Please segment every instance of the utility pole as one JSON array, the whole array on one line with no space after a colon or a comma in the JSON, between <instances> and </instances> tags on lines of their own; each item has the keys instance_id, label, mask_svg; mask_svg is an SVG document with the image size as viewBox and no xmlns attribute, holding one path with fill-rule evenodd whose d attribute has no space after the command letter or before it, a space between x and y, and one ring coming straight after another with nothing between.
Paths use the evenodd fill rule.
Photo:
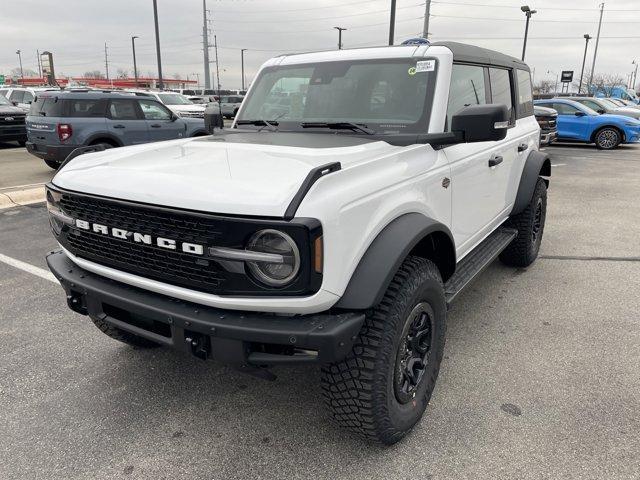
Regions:
<instances>
[{"instance_id":1,"label":"utility pole","mask_svg":"<svg viewBox=\"0 0 640 480\"><path fill-rule=\"evenodd\" d=\"M525 13L526 17L526 24L524 38L522 54L522 56L521 60L524 61L526 49L528 33L529 23L531 16L537 12L536 10L532 10L526 5L521 7L521 11Z\"/></svg>"},{"instance_id":2,"label":"utility pole","mask_svg":"<svg viewBox=\"0 0 640 480\"><path fill-rule=\"evenodd\" d=\"M241 79L242 91L245 91L245 80L244 61L244 52L248 50L248 49L244 48L246 49L241 49Z\"/></svg>"},{"instance_id":3,"label":"utility pole","mask_svg":"<svg viewBox=\"0 0 640 480\"><path fill-rule=\"evenodd\" d=\"M105 41L104 49L105 59L105 63L106 79L109 80L109 72L108 57L107 48L107 44Z\"/></svg>"},{"instance_id":4,"label":"utility pole","mask_svg":"<svg viewBox=\"0 0 640 480\"><path fill-rule=\"evenodd\" d=\"M396 0L391 0L390 22L389 33L389 45L393 45L394 43L394 34L395 24L396 4Z\"/></svg>"},{"instance_id":5,"label":"utility pole","mask_svg":"<svg viewBox=\"0 0 640 480\"><path fill-rule=\"evenodd\" d=\"M156 50L157 55L158 73L159 78L158 81L158 85L160 90L164 90L164 85L162 75L161 56L160 49L159 30L158 21L157 4L157 0L153 0L153 7L155 28Z\"/></svg>"},{"instance_id":6,"label":"utility pole","mask_svg":"<svg viewBox=\"0 0 640 480\"><path fill-rule=\"evenodd\" d=\"M338 30L339 35L338 42L338 49L341 50L342 48L342 31L348 30L345 28L335 26L337 27L332 27L337 30Z\"/></svg>"},{"instance_id":7,"label":"utility pole","mask_svg":"<svg viewBox=\"0 0 640 480\"><path fill-rule=\"evenodd\" d=\"M137 36L132 36L131 39L132 45L133 59L134 71L135 83L136 89L138 86L138 80L137 65L136 58L135 43L135 39L140 38Z\"/></svg>"},{"instance_id":8,"label":"utility pole","mask_svg":"<svg viewBox=\"0 0 640 480\"><path fill-rule=\"evenodd\" d=\"M206 0L203 0L203 41L204 63L204 70L205 82L204 89L210 89L210 68L209 51L208 26Z\"/></svg>"},{"instance_id":9,"label":"utility pole","mask_svg":"<svg viewBox=\"0 0 640 480\"><path fill-rule=\"evenodd\" d=\"M629 87L635 91L635 85L637 81L638 63L635 59L632 63L632 65L635 64L635 70L632 76L632 80L631 87Z\"/></svg>"},{"instance_id":10,"label":"utility pole","mask_svg":"<svg viewBox=\"0 0 640 480\"><path fill-rule=\"evenodd\" d=\"M38 68L39 78L42 78L43 77L42 73L40 57L39 50L37 50L37 60Z\"/></svg>"},{"instance_id":11,"label":"utility pole","mask_svg":"<svg viewBox=\"0 0 640 480\"><path fill-rule=\"evenodd\" d=\"M590 93L590 89L593 83L593 79L596 61L598 47L601 29L602 20L603 16L603 12L605 4L603 2L600 6L600 14L597 34L595 47L592 66L590 74L589 84L587 86L587 93Z\"/></svg>"},{"instance_id":12,"label":"utility pole","mask_svg":"<svg viewBox=\"0 0 640 480\"><path fill-rule=\"evenodd\" d=\"M218 54L217 41L217 37L218 36L214 35L214 46L215 52L216 72L217 85L218 95L220 92L220 87L219 66Z\"/></svg>"},{"instance_id":13,"label":"utility pole","mask_svg":"<svg viewBox=\"0 0 640 480\"><path fill-rule=\"evenodd\" d=\"M21 50L17 49L16 53L19 59L20 73L21 79L24 79L23 67L22 65L21 54Z\"/></svg>"},{"instance_id":14,"label":"utility pole","mask_svg":"<svg viewBox=\"0 0 640 480\"><path fill-rule=\"evenodd\" d=\"M583 81L583 77L586 59L586 57L588 45L589 40L592 38L589 34L585 34L584 36L585 40L585 47L582 65L578 92L579 95L581 92L582 85Z\"/></svg>"},{"instance_id":15,"label":"utility pole","mask_svg":"<svg viewBox=\"0 0 640 480\"><path fill-rule=\"evenodd\" d=\"M425 12L423 30L423 37L428 40L429 31L430 9L431 4L431 0L426 0L425 7Z\"/></svg>"}]
</instances>

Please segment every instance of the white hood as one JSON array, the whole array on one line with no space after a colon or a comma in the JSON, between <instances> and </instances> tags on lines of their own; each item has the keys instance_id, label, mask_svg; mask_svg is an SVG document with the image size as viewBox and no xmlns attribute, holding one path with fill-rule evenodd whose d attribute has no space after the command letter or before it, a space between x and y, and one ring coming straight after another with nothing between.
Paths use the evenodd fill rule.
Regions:
<instances>
[{"instance_id":1,"label":"white hood","mask_svg":"<svg viewBox=\"0 0 640 480\"><path fill-rule=\"evenodd\" d=\"M340 162L344 168L396 152L399 148L380 141L362 142L356 138L347 146L319 148L252 143L235 143L232 136L223 141L210 137L162 142L115 149L82 155L73 160L54 176L53 183L61 188L79 192L158 205L218 213L261 216L282 216L303 181L312 168L334 162ZM256 134L268 142L270 134ZM321 135L330 139L334 135Z\"/></svg>"},{"instance_id":2,"label":"white hood","mask_svg":"<svg viewBox=\"0 0 640 480\"><path fill-rule=\"evenodd\" d=\"M206 105L200 104L187 104L183 105L165 105L170 109L175 112L202 112L206 109Z\"/></svg>"}]
</instances>

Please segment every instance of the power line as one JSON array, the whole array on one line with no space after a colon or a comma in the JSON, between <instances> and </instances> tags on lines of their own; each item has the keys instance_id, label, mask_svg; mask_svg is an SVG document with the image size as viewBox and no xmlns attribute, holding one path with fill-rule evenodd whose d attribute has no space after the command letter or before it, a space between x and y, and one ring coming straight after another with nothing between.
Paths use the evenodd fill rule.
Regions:
<instances>
[{"instance_id":1,"label":"power line","mask_svg":"<svg viewBox=\"0 0 640 480\"><path fill-rule=\"evenodd\" d=\"M501 18L477 17L473 17L450 15L436 15L432 14L431 17L444 18L452 18L468 20L500 21L521 22L521 19ZM591 21L571 20L536 20L536 23L552 23L575 24L579 23L582 24L589 24L591 25L595 22ZM639 21L608 21L602 23L613 24L637 24Z\"/></svg>"},{"instance_id":2,"label":"power line","mask_svg":"<svg viewBox=\"0 0 640 480\"><path fill-rule=\"evenodd\" d=\"M509 5L468 3L433 0L432 4L454 5L472 7L486 7L505 8L520 9L520 6ZM598 12L599 8L573 8L551 7L535 7L541 11L546 10L569 11L585 11ZM609 9L606 11L617 12L640 12L640 9Z\"/></svg>"}]
</instances>

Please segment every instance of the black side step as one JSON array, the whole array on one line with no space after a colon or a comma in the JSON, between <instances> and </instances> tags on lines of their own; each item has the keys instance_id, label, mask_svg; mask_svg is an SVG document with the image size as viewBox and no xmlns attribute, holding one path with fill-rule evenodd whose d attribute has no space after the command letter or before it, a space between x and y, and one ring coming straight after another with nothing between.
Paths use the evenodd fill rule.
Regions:
<instances>
[{"instance_id":1,"label":"black side step","mask_svg":"<svg viewBox=\"0 0 640 480\"><path fill-rule=\"evenodd\" d=\"M446 283L444 287L447 305L450 305L460 292L480 273L497 258L500 253L506 248L517 235L517 230L512 228L500 227L493 232L484 240L457 265L455 273Z\"/></svg>"}]
</instances>

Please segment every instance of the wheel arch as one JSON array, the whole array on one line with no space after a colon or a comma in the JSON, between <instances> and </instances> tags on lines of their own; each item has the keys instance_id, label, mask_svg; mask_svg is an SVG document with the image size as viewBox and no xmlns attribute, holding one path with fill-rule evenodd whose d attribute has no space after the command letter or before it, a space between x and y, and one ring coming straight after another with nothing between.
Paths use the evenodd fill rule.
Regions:
<instances>
[{"instance_id":1,"label":"wheel arch","mask_svg":"<svg viewBox=\"0 0 640 480\"><path fill-rule=\"evenodd\" d=\"M595 143L595 139L597 135L602 129L607 128L612 128L619 132L621 136L620 144L626 142L626 137L624 129L617 125L613 124L605 124L596 127L592 133L590 139L590 143Z\"/></svg>"},{"instance_id":2,"label":"wheel arch","mask_svg":"<svg viewBox=\"0 0 640 480\"><path fill-rule=\"evenodd\" d=\"M549 156L545 153L534 150L528 154L521 176L513 208L510 215L514 215L523 211L529 203L533 195L538 177L550 177L551 175L551 162ZM548 186L549 181L545 178L545 182Z\"/></svg>"},{"instance_id":3,"label":"wheel arch","mask_svg":"<svg viewBox=\"0 0 640 480\"><path fill-rule=\"evenodd\" d=\"M405 259L410 255L426 258L434 262L438 268L444 281L451 277L455 270L456 260L455 245L452 234L447 226L420 213L407 213L391 221L376 237L360 260L340 300L336 303L335 307L347 309L366 309L374 307L381 301L389 285Z\"/></svg>"}]
</instances>

